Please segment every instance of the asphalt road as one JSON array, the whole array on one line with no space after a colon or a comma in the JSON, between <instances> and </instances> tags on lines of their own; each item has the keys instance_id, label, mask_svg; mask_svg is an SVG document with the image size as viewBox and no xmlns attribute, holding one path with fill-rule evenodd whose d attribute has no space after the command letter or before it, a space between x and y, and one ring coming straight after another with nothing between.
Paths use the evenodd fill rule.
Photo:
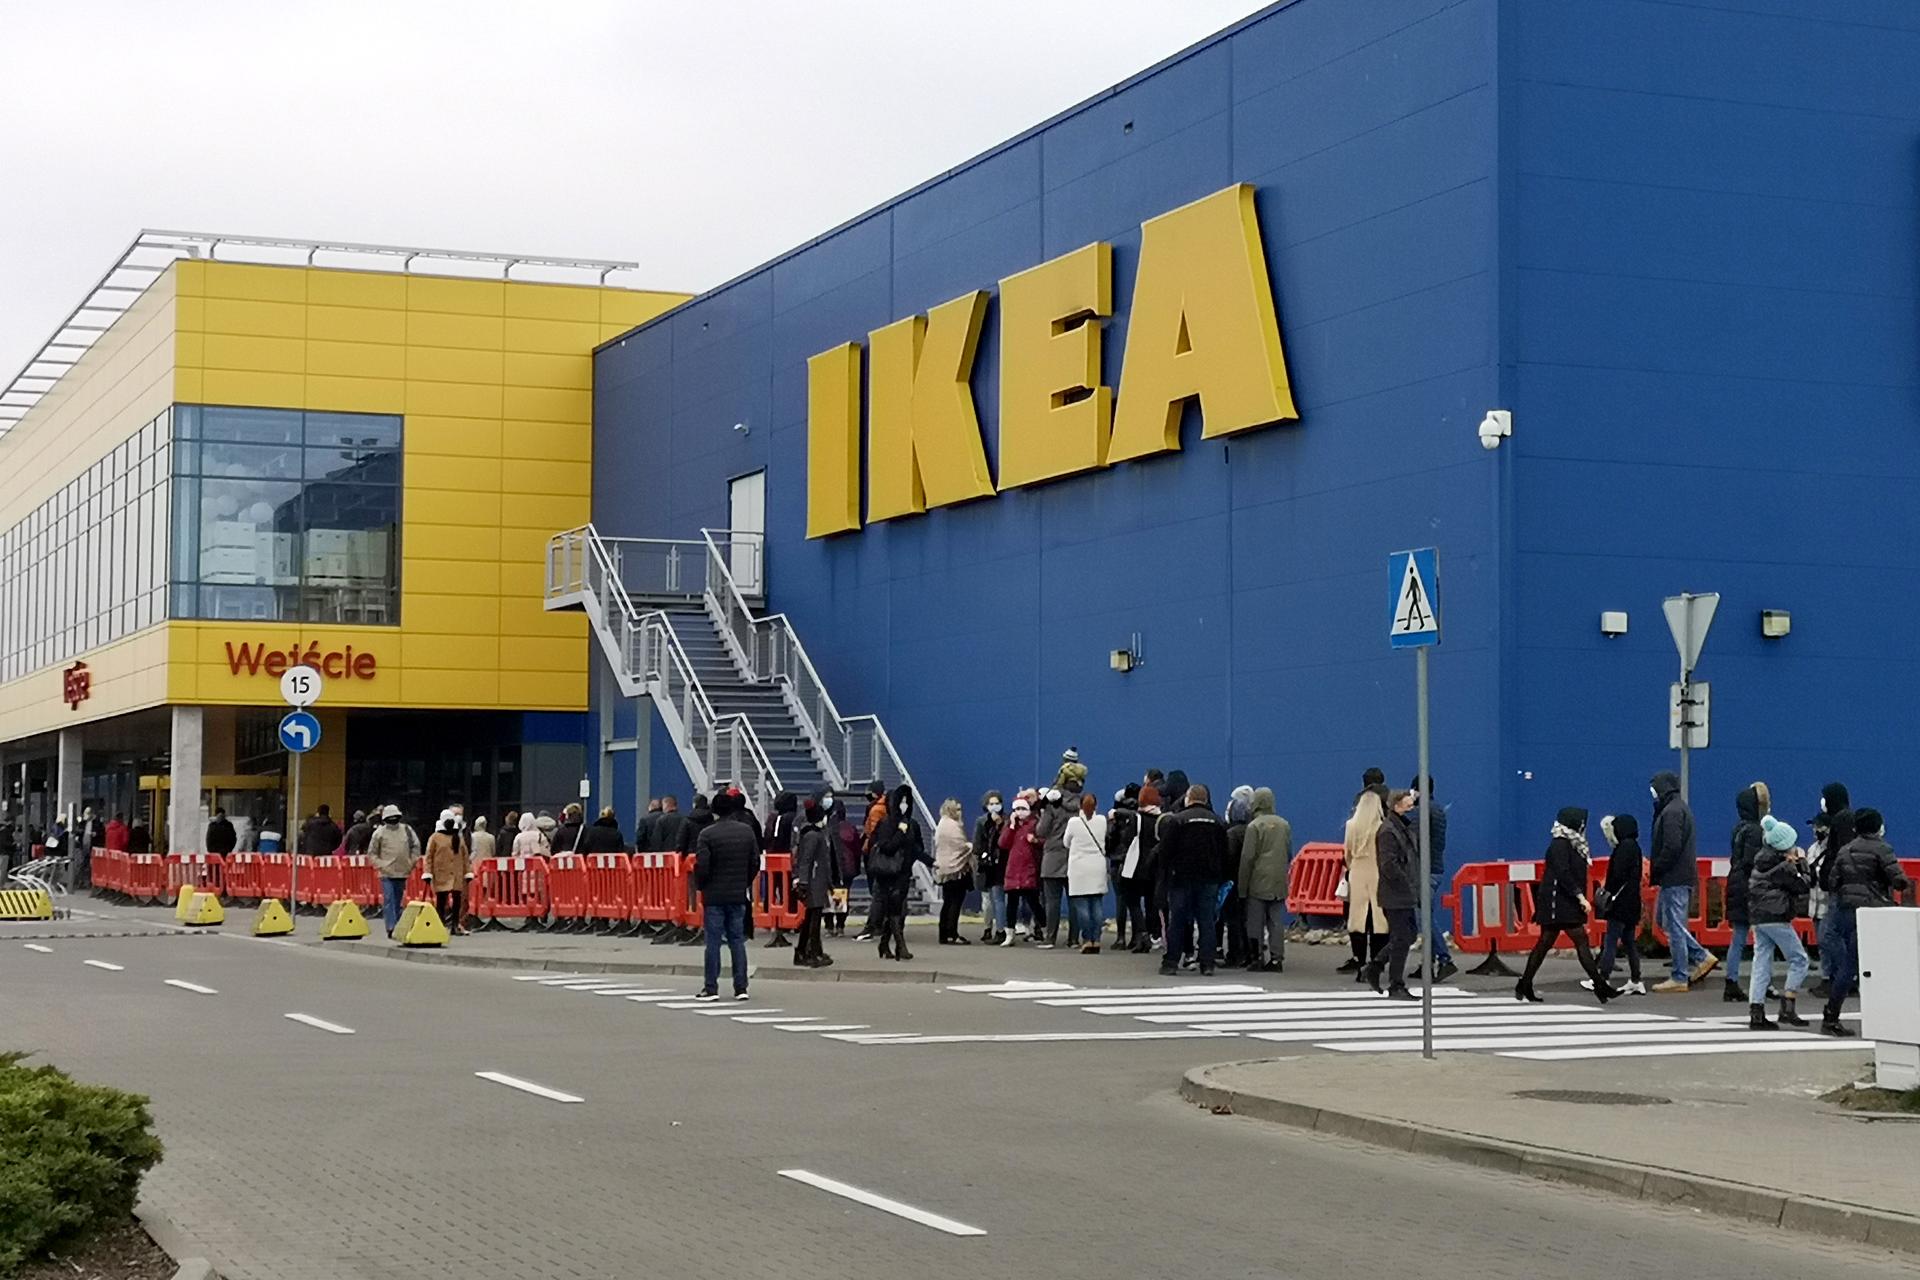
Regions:
<instances>
[{"instance_id":1,"label":"asphalt road","mask_svg":"<svg viewBox=\"0 0 1920 1280\"><path fill-rule=\"evenodd\" d=\"M1203 1113L1172 1095L1181 1069L1198 1063L1286 1051L1238 1039L871 1046L734 1019L781 1014L898 1032L1053 1029L1057 1015L925 986L763 983L750 1005L710 1012L513 980L511 973L408 965L232 936L167 936L0 941L0 1045L36 1050L80 1076L150 1093L168 1151L146 1194L231 1277L582 1276L942 1277L1033 1271L1053 1277L1318 1277L1355 1271L1509 1277L1677 1274L1691 1279L1911 1275L1912 1260ZM913 1217L866 1206L814 1184L825 1178L889 1199ZM692 994L692 980L631 978L636 994ZM476 1076L494 1071L582 1101L567 1104Z\"/></svg>"}]
</instances>

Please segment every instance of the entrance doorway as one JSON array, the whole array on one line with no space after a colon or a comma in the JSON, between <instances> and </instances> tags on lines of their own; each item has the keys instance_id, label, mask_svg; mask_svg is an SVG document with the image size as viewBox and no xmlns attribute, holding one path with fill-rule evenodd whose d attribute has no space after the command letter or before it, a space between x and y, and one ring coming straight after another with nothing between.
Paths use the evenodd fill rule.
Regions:
<instances>
[{"instance_id":1,"label":"entrance doorway","mask_svg":"<svg viewBox=\"0 0 1920 1280\"><path fill-rule=\"evenodd\" d=\"M766 495L764 470L733 478L729 483L729 527L731 531L730 570L739 590L750 597L764 595L763 564Z\"/></svg>"}]
</instances>

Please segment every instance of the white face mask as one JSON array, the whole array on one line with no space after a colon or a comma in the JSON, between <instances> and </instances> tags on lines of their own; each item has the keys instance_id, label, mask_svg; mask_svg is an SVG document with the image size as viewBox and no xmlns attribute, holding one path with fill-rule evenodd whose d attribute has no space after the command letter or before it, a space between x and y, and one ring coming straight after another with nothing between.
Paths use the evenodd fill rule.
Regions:
<instances>
[{"instance_id":1,"label":"white face mask","mask_svg":"<svg viewBox=\"0 0 1920 1280\"><path fill-rule=\"evenodd\" d=\"M1658 789L1650 786L1650 795L1657 801L1659 797Z\"/></svg>"},{"instance_id":2,"label":"white face mask","mask_svg":"<svg viewBox=\"0 0 1920 1280\"><path fill-rule=\"evenodd\" d=\"M997 801L993 801L987 806L988 812L992 815L997 816L1002 812L1003 806L1001 802Z\"/></svg>"}]
</instances>

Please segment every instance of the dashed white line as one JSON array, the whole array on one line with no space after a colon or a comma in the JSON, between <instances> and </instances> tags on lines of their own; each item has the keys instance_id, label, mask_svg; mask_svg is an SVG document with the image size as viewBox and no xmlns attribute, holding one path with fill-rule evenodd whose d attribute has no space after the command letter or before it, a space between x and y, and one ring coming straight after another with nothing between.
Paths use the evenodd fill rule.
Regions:
<instances>
[{"instance_id":1,"label":"dashed white line","mask_svg":"<svg viewBox=\"0 0 1920 1280\"><path fill-rule=\"evenodd\" d=\"M797 1017L785 1015L768 1016L764 1015L744 1015L734 1014L732 1020L751 1025L759 1025L764 1024L777 1025L813 1023L821 1020L817 1017Z\"/></svg>"},{"instance_id":2,"label":"dashed white line","mask_svg":"<svg viewBox=\"0 0 1920 1280\"><path fill-rule=\"evenodd\" d=\"M355 1034L353 1029L302 1013L288 1013L283 1016L287 1019L331 1033L345 1035Z\"/></svg>"},{"instance_id":3,"label":"dashed white line","mask_svg":"<svg viewBox=\"0 0 1920 1280\"><path fill-rule=\"evenodd\" d=\"M635 994L624 997L631 1001L644 1004L656 1004L676 1000L677 996L670 994Z\"/></svg>"},{"instance_id":4,"label":"dashed white line","mask_svg":"<svg viewBox=\"0 0 1920 1280\"><path fill-rule=\"evenodd\" d=\"M561 1103L581 1103L585 1101L583 1097L553 1090L539 1084L494 1071L481 1071L474 1073L476 1077Z\"/></svg>"},{"instance_id":5,"label":"dashed white line","mask_svg":"<svg viewBox=\"0 0 1920 1280\"><path fill-rule=\"evenodd\" d=\"M708 1016L712 1017L725 1016L735 1016L738 1012L738 1006L734 1005L715 1008L702 1008L696 1011L696 1016ZM757 1012L769 1014L776 1014L782 1011L778 1008L757 1010ZM660 1007L674 1007L664 1005Z\"/></svg>"},{"instance_id":6,"label":"dashed white line","mask_svg":"<svg viewBox=\"0 0 1920 1280\"><path fill-rule=\"evenodd\" d=\"M34 943L25 943L24 946L28 950L44 954L52 954L52 948Z\"/></svg>"},{"instance_id":7,"label":"dashed white line","mask_svg":"<svg viewBox=\"0 0 1920 1280\"><path fill-rule=\"evenodd\" d=\"M609 997L618 996L650 995L663 995L667 994L664 989L646 987L624 986L622 987L601 988L590 991L592 995Z\"/></svg>"},{"instance_id":8,"label":"dashed white line","mask_svg":"<svg viewBox=\"0 0 1920 1280\"><path fill-rule=\"evenodd\" d=\"M777 1172L781 1176L955 1236L986 1236L984 1230L803 1169L785 1169Z\"/></svg>"},{"instance_id":9,"label":"dashed white line","mask_svg":"<svg viewBox=\"0 0 1920 1280\"><path fill-rule=\"evenodd\" d=\"M861 1031L869 1029L870 1024L839 1024L817 1025L795 1024L793 1025L776 1025L777 1030L788 1032L796 1032L827 1033Z\"/></svg>"},{"instance_id":10,"label":"dashed white line","mask_svg":"<svg viewBox=\"0 0 1920 1280\"><path fill-rule=\"evenodd\" d=\"M164 984L183 990L204 995L212 995L219 994L217 990L209 987L187 981L176 979L166 979Z\"/></svg>"},{"instance_id":11,"label":"dashed white line","mask_svg":"<svg viewBox=\"0 0 1920 1280\"><path fill-rule=\"evenodd\" d=\"M549 983L562 981L583 976L579 974L555 974L543 972L539 973L515 976L511 980L518 982L532 982Z\"/></svg>"},{"instance_id":12,"label":"dashed white line","mask_svg":"<svg viewBox=\"0 0 1920 1280\"><path fill-rule=\"evenodd\" d=\"M108 971L122 971L124 966L94 959L88 959L82 962L86 965Z\"/></svg>"},{"instance_id":13,"label":"dashed white line","mask_svg":"<svg viewBox=\"0 0 1920 1280\"><path fill-rule=\"evenodd\" d=\"M1045 1043L1062 1042L1158 1040L1212 1038L1235 1038L1238 1033L1194 1029L1132 1032L1066 1032L987 1034L897 1034L882 1035L835 1034L822 1037L854 1043L872 1045L943 1045L985 1043Z\"/></svg>"}]
</instances>

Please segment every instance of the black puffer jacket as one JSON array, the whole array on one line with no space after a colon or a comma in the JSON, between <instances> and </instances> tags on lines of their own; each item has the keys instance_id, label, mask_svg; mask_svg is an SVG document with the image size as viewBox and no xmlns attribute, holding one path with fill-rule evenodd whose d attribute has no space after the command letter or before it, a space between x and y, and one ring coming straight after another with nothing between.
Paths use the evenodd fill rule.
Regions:
<instances>
[{"instance_id":1,"label":"black puffer jacket","mask_svg":"<svg viewBox=\"0 0 1920 1280\"><path fill-rule=\"evenodd\" d=\"M582 832L580 847L581 853L604 853L615 854L625 852L625 845L616 818L609 816L598 818Z\"/></svg>"},{"instance_id":2,"label":"black puffer jacket","mask_svg":"<svg viewBox=\"0 0 1920 1280\"><path fill-rule=\"evenodd\" d=\"M890 793L887 815L875 831L872 846L867 859L867 871L870 880L890 886L904 883L915 861L929 862L922 830L913 810L911 789L903 784Z\"/></svg>"},{"instance_id":3,"label":"black puffer jacket","mask_svg":"<svg viewBox=\"0 0 1920 1280\"><path fill-rule=\"evenodd\" d=\"M1650 842L1650 879L1661 888L1692 887L1698 876L1695 822L1688 803L1679 797L1679 778L1671 772L1661 772L1651 780L1656 799Z\"/></svg>"},{"instance_id":4,"label":"black puffer jacket","mask_svg":"<svg viewBox=\"0 0 1920 1280\"><path fill-rule=\"evenodd\" d=\"M1861 835L1855 838L1838 853L1833 872L1834 891L1842 904L1852 908L1892 906L1894 892L1907 890L1911 886L1891 848L1881 837Z\"/></svg>"},{"instance_id":5,"label":"black puffer jacket","mask_svg":"<svg viewBox=\"0 0 1920 1280\"><path fill-rule=\"evenodd\" d=\"M1756 858L1763 844L1760 820L1770 810L1770 797L1764 784L1756 783L1742 790L1736 798L1737 820L1730 840L1730 863L1726 889L1726 919L1733 924L1747 924L1748 881Z\"/></svg>"},{"instance_id":6,"label":"black puffer jacket","mask_svg":"<svg viewBox=\"0 0 1920 1280\"><path fill-rule=\"evenodd\" d=\"M1815 869L1816 880L1829 894L1836 891L1835 872L1838 865L1838 856L1855 837L1855 819L1848 790L1842 783L1834 782L1822 788L1822 809L1829 821L1829 831L1825 846L1825 853Z\"/></svg>"},{"instance_id":7,"label":"black puffer jacket","mask_svg":"<svg viewBox=\"0 0 1920 1280\"><path fill-rule=\"evenodd\" d=\"M1786 923L1806 915L1811 878L1805 859L1788 859L1787 852L1763 845L1755 858L1749 874L1746 899L1750 924Z\"/></svg>"},{"instance_id":8,"label":"black puffer jacket","mask_svg":"<svg viewBox=\"0 0 1920 1280\"><path fill-rule=\"evenodd\" d=\"M1378 867L1376 901L1382 910L1416 910L1419 902L1415 886L1418 858L1416 839L1405 818L1389 809L1385 815L1376 838L1376 856Z\"/></svg>"},{"instance_id":9,"label":"black puffer jacket","mask_svg":"<svg viewBox=\"0 0 1920 1280\"><path fill-rule=\"evenodd\" d=\"M707 905L727 905L745 903L758 874L760 861L759 841L753 827L730 816L712 821L700 833L696 847L695 884L701 890Z\"/></svg>"},{"instance_id":10,"label":"black puffer jacket","mask_svg":"<svg viewBox=\"0 0 1920 1280\"><path fill-rule=\"evenodd\" d=\"M1631 927L1639 925L1643 910L1642 893L1644 858L1639 844L1637 821L1630 815L1621 814L1603 825L1612 844L1604 887L1610 899L1603 918Z\"/></svg>"}]
</instances>

